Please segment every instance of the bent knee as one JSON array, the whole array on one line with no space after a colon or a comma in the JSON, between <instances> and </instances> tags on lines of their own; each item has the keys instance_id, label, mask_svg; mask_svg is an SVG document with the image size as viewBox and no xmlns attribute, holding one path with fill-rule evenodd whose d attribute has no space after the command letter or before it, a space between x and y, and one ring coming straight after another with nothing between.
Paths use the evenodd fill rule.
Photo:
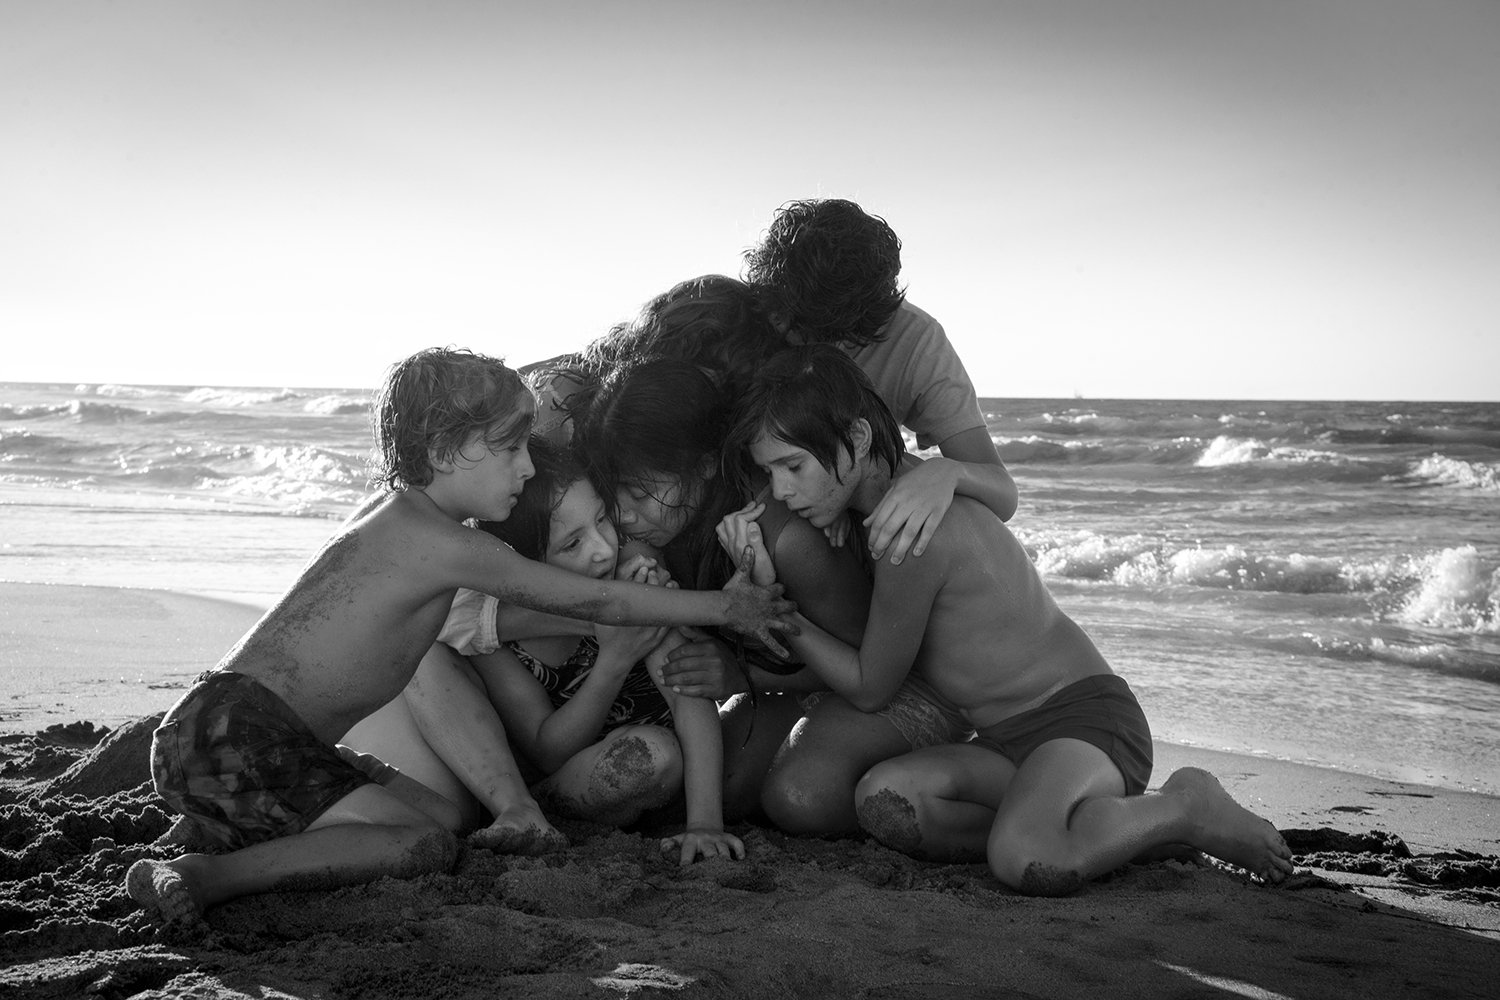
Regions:
<instances>
[{"instance_id":1,"label":"bent knee","mask_svg":"<svg viewBox=\"0 0 1500 1000\"><path fill-rule=\"evenodd\" d=\"M593 795L627 799L660 791L673 792L682 785L684 765L680 744L672 731L656 726L626 726L611 732L605 739L605 746L593 770L590 783Z\"/></svg>"},{"instance_id":2,"label":"bent knee","mask_svg":"<svg viewBox=\"0 0 1500 1000\"><path fill-rule=\"evenodd\" d=\"M827 835L851 833L858 829L851 784L848 778L814 768L793 767L777 767L769 774L762 787L760 798L761 806L767 817L781 830L796 835Z\"/></svg>"},{"instance_id":3,"label":"bent knee","mask_svg":"<svg viewBox=\"0 0 1500 1000\"><path fill-rule=\"evenodd\" d=\"M1030 832L1011 828L1001 821L993 829L987 843L986 860L995 877L1008 887L1025 895L1051 897L1068 895L1080 889L1087 881L1076 858L1064 850L1057 837L1038 836Z\"/></svg>"}]
</instances>

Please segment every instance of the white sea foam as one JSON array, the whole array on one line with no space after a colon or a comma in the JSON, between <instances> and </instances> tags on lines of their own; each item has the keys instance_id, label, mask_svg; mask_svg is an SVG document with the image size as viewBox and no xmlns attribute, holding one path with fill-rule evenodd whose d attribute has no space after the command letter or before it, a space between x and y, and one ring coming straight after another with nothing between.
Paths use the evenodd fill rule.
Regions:
<instances>
[{"instance_id":1,"label":"white sea foam","mask_svg":"<svg viewBox=\"0 0 1500 1000\"><path fill-rule=\"evenodd\" d=\"M1268 444L1256 438L1239 438L1221 435L1212 440L1194 463L1200 467L1217 467L1267 462L1292 464L1315 463L1329 463L1340 464L1347 461L1347 457L1335 452Z\"/></svg>"},{"instance_id":2,"label":"white sea foam","mask_svg":"<svg viewBox=\"0 0 1500 1000\"><path fill-rule=\"evenodd\" d=\"M1486 571L1475 547L1468 545L1447 549L1419 561L1417 566L1419 583L1394 615L1396 619L1407 624L1485 633L1500 633L1500 569Z\"/></svg>"},{"instance_id":3,"label":"white sea foam","mask_svg":"<svg viewBox=\"0 0 1500 1000\"><path fill-rule=\"evenodd\" d=\"M117 398L134 399L164 398L173 395L171 391L138 386L115 384L102 384L94 386L84 384L76 387L75 392L86 395L94 395Z\"/></svg>"},{"instance_id":4,"label":"white sea foam","mask_svg":"<svg viewBox=\"0 0 1500 1000\"><path fill-rule=\"evenodd\" d=\"M1307 594L1352 593L1390 591L1410 585L1420 574L1405 557L1376 563L1349 562L1336 557L1302 554L1252 553L1238 545L1174 548L1142 533L1111 538L1088 530L1059 535L1024 540L1040 573L1053 578L1095 580L1127 587L1185 586L1222 589Z\"/></svg>"},{"instance_id":5,"label":"white sea foam","mask_svg":"<svg viewBox=\"0 0 1500 1000\"><path fill-rule=\"evenodd\" d=\"M371 403L368 394L356 396L337 394L329 394L308 400L303 407L304 412L311 414L332 416L337 415L365 413L370 409Z\"/></svg>"},{"instance_id":6,"label":"white sea foam","mask_svg":"<svg viewBox=\"0 0 1500 1000\"><path fill-rule=\"evenodd\" d=\"M198 487L222 495L257 498L285 505L290 513L320 512L361 501L365 493L365 479L360 461L336 452L314 447L257 447L243 450L232 464L238 471L227 476L204 478Z\"/></svg>"},{"instance_id":7,"label":"white sea foam","mask_svg":"<svg viewBox=\"0 0 1500 1000\"><path fill-rule=\"evenodd\" d=\"M199 405L234 407L243 407L254 406L301 398L301 394L290 389L270 390L261 390L202 387L188 392L184 397L184 401Z\"/></svg>"},{"instance_id":8,"label":"white sea foam","mask_svg":"<svg viewBox=\"0 0 1500 1000\"><path fill-rule=\"evenodd\" d=\"M1454 486L1500 493L1500 465L1474 461L1463 461L1435 453L1412 466L1410 473L1411 478L1445 486Z\"/></svg>"}]
</instances>

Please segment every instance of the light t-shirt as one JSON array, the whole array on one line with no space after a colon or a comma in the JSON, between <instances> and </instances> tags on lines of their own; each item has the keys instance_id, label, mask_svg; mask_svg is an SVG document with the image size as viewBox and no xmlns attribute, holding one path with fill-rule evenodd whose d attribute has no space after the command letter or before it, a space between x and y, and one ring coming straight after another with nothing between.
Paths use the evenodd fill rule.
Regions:
<instances>
[{"instance_id":1,"label":"light t-shirt","mask_svg":"<svg viewBox=\"0 0 1500 1000\"><path fill-rule=\"evenodd\" d=\"M882 340L857 349L843 348L863 369L900 424L915 433L919 448L934 447L958 432L987 426L972 382L940 324L932 316L904 301L882 331Z\"/></svg>"}]
</instances>

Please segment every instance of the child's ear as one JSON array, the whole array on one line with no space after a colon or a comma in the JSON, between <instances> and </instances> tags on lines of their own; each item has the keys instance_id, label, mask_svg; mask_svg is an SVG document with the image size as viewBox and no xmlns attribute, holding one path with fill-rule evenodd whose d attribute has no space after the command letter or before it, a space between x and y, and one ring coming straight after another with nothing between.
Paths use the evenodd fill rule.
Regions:
<instances>
[{"instance_id":1,"label":"child's ear","mask_svg":"<svg viewBox=\"0 0 1500 1000\"><path fill-rule=\"evenodd\" d=\"M855 459L862 459L868 455L872 444L872 431L871 426L865 418L857 418L851 426L851 439L855 447Z\"/></svg>"},{"instance_id":2,"label":"child's ear","mask_svg":"<svg viewBox=\"0 0 1500 1000\"><path fill-rule=\"evenodd\" d=\"M716 454L710 453L704 455L697 464L697 472L700 479L704 482L708 482L714 479L720 470L720 457Z\"/></svg>"},{"instance_id":3,"label":"child's ear","mask_svg":"<svg viewBox=\"0 0 1500 1000\"><path fill-rule=\"evenodd\" d=\"M446 474L452 473L455 468L454 456L451 452L445 455L429 449L429 464L435 473Z\"/></svg>"}]
</instances>

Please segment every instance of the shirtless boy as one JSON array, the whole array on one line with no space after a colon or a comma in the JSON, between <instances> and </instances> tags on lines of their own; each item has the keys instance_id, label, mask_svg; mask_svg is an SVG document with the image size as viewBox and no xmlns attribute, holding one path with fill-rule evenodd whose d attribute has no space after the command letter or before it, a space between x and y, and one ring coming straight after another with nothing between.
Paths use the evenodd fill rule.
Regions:
<instances>
[{"instance_id":1,"label":"shirtless boy","mask_svg":"<svg viewBox=\"0 0 1500 1000\"><path fill-rule=\"evenodd\" d=\"M855 795L861 826L886 845L923 858L984 856L1001 882L1026 894L1059 895L1153 850L1186 845L1243 868L1262 880L1278 882L1291 872L1290 852L1275 827L1239 806L1209 773L1193 768L1179 769L1155 793L1145 794L1153 757L1149 727L1126 682L1114 674L1086 634L1054 602L1021 545L991 509L958 495L921 559L876 562L871 613L858 649L803 621L791 643L797 655L854 706L869 712L885 704L910 671L922 678L960 710L979 735L973 742L930 747L875 765L861 781ZM730 455L746 455L771 477L774 495L815 526L824 526L846 511L871 511L892 488L900 447L899 429L865 376L845 354L820 344L769 361L741 403L726 446ZM754 505L724 520L726 545L755 545Z\"/></svg>"},{"instance_id":2,"label":"shirtless boy","mask_svg":"<svg viewBox=\"0 0 1500 1000\"><path fill-rule=\"evenodd\" d=\"M457 587L470 587L514 604L607 624L726 625L767 639L793 605L737 576L722 591L696 592L588 578L524 558L492 536L463 526L466 519L505 520L533 469L526 445L536 404L515 373L495 359L462 351L433 349L419 353L393 367L376 399L375 414L384 495L343 524L274 607L167 714L152 743L152 769L157 792L230 853L185 854L169 861L142 860L126 874L129 895L167 920L197 920L206 908L241 895L274 890L326 888L446 869L456 859L455 812L442 798L370 758L340 752L334 744L353 724L399 694L440 631ZM530 825L537 838L557 837L521 786L513 824Z\"/></svg>"}]
</instances>

